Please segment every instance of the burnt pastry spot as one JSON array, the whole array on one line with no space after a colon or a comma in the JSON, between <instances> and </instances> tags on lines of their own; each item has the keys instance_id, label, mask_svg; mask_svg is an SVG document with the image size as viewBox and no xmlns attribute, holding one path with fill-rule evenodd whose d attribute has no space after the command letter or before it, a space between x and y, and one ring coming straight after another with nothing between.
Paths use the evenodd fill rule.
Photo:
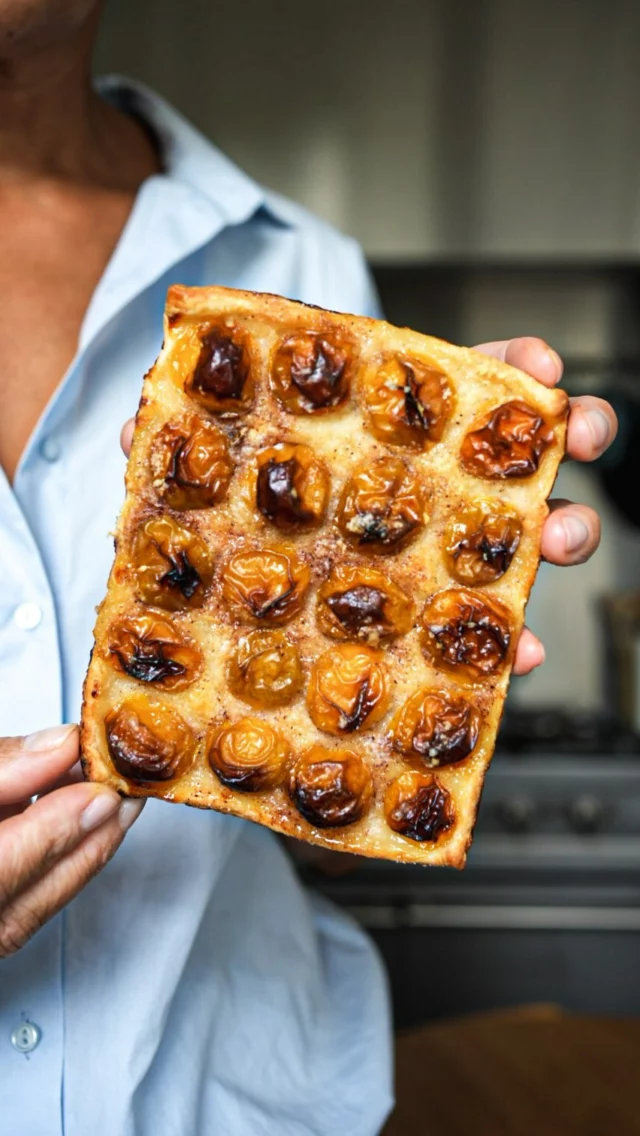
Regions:
<instances>
[{"instance_id":1,"label":"burnt pastry spot","mask_svg":"<svg viewBox=\"0 0 640 1136\"><path fill-rule=\"evenodd\" d=\"M187 394L212 413L230 417L246 412L252 403L253 387L250 371L250 357L241 334L236 328L233 332L225 327L213 329L202 337L200 351L194 371L186 380L185 389Z\"/></svg>"},{"instance_id":2,"label":"burnt pastry spot","mask_svg":"<svg viewBox=\"0 0 640 1136\"><path fill-rule=\"evenodd\" d=\"M522 532L522 521L514 509L498 501L480 501L473 502L450 520L445 535L445 547L447 567L451 575L461 583L476 586L489 584L501 578L507 571L518 548Z\"/></svg>"},{"instance_id":3,"label":"burnt pastry spot","mask_svg":"<svg viewBox=\"0 0 640 1136\"><path fill-rule=\"evenodd\" d=\"M387 457L373 460L355 471L345 486L338 510L338 525L344 537L363 552L390 554L397 552L416 537L426 522L426 496L418 475L401 458Z\"/></svg>"},{"instance_id":4,"label":"burnt pastry spot","mask_svg":"<svg viewBox=\"0 0 640 1136\"><path fill-rule=\"evenodd\" d=\"M307 706L311 719L320 730L338 736L352 733L372 725L382 717L388 708L390 697L388 674L380 653L369 647L357 644L346 643L330 648L313 665L307 692Z\"/></svg>"},{"instance_id":5,"label":"burnt pastry spot","mask_svg":"<svg viewBox=\"0 0 640 1136\"><path fill-rule=\"evenodd\" d=\"M347 400L349 393L349 354L346 346L324 335L312 333L304 333L286 339L279 347L273 362L271 384L276 396L285 409L294 414L325 413L334 410Z\"/></svg>"},{"instance_id":6,"label":"burnt pastry spot","mask_svg":"<svg viewBox=\"0 0 640 1136\"><path fill-rule=\"evenodd\" d=\"M486 678L496 673L505 662L511 641L508 611L504 606L479 594L462 589L452 589L437 594L427 601L421 617L421 642L423 650L434 664L474 680Z\"/></svg>"},{"instance_id":7,"label":"burnt pastry spot","mask_svg":"<svg viewBox=\"0 0 640 1136\"><path fill-rule=\"evenodd\" d=\"M154 487L159 496L172 508L177 510L198 509L212 507L225 498L233 470L233 466L226 439L216 426L194 416L180 425L166 425L156 436L150 456Z\"/></svg>"},{"instance_id":8,"label":"burnt pastry spot","mask_svg":"<svg viewBox=\"0 0 640 1136\"><path fill-rule=\"evenodd\" d=\"M496 409L479 425L465 437L461 450L461 463L466 470L475 476L488 479L506 479L530 477L538 470L541 457L553 442L553 431L538 411L522 401L515 400L506 403Z\"/></svg>"},{"instance_id":9,"label":"burnt pastry spot","mask_svg":"<svg viewBox=\"0 0 640 1136\"><path fill-rule=\"evenodd\" d=\"M240 551L230 557L222 571L222 596L232 614L242 620L267 624L286 623L300 613L309 582L309 570L292 549L270 547Z\"/></svg>"},{"instance_id":10,"label":"burnt pastry spot","mask_svg":"<svg viewBox=\"0 0 640 1136\"><path fill-rule=\"evenodd\" d=\"M361 640L373 645L391 640L411 629L413 618L413 604L407 595L384 573L365 565L343 565L336 568L318 591L317 614L318 624L323 633L333 638Z\"/></svg>"},{"instance_id":11,"label":"burnt pastry spot","mask_svg":"<svg viewBox=\"0 0 640 1136\"><path fill-rule=\"evenodd\" d=\"M171 610L202 606L206 592L212 578L212 567L206 547L193 531L180 525L169 516L152 517L141 525L135 537L132 553L132 565L135 571L137 591L140 598L149 604Z\"/></svg>"},{"instance_id":12,"label":"burnt pastry spot","mask_svg":"<svg viewBox=\"0 0 640 1136\"><path fill-rule=\"evenodd\" d=\"M301 756L291 771L288 788L290 797L300 813L312 825L320 829L341 827L355 823L365 815L371 804L373 789L371 778L365 762L357 752L331 749L316 745Z\"/></svg>"},{"instance_id":13,"label":"burnt pastry spot","mask_svg":"<svg viewBox=\"0 0 640 1136\"><path fill-rule=\"evenodd\" d=\"M322 523L328 499L330 483L328 471L322 462L317 459L310 447L300 444L280 443L260 451L257 456L258 469L256 487L256 503L260 512L277 527L286 531L316 527Z\"/></svg>"},{"instance_id":14,"label":"burnt pastry spot","mask_svg":"<svg viewBox=\"0 0 640 1136\"><path fill-rule=\"evenodd\" d=\"M114 766L121 775L133 781L165 781L174 780L183 775L193 763L196 745L195 738L189 726L177 712L165 705L148 700L143 696L134 696L109 712L105 719L105 731L109 755Z\"/></svg>"},{"instance_id":15,"label":"burnt pastry spot","mask_svg":"<svg viewBox=\"0 0 640 1136\"><path fill-rule=\"evenodd\" d=\"M283 737L268 724L260 719L247 717L237 722L214 729L207 748L207 757L212 769L224 785L236 791L247 792L258 792L273 788L280 782L289 754L289 748Z\"/></svg>"},{"instance_id":16,"label":"burnt pastry spot","mask_svg":"<svg viewBox=\"0 0 640 1136\"><path fill-rule=\"evenodd\" d=\"M440 441L453 408L453 397L449 383L444 373L436 367L417 360L397 357L390 360L377 371L369 373L363 382L363 397L369 427L374 435L384 443L423 450L428 444Z\"/></svg>"},{"instance_id":17,"label":"burnt pastry spot","mask_svg":"<svg viewBox=\"0 0 640 1136\"><path fill-rule=\"evenodd\" d=\"M107 634L108 656L113 666L138 681L173 690L183 689L191 683L200 671L202 662L201 653L166 616L147 611L130 614L112 624Z\"/></svg>"},{"instance_id":18,"label":"burnt pastry spot","mask_svg":"<svg viewBox=\"0 0 640 1136\"><path fill-rule=\"evenodd\" d=\"M470 755L476 746L479 730L479 713L464 698L430 690L419 690L408 699L393 718L390 728L393 749L407 758L414 758L429 768L448 765L462 761Z\"/></svg>"},{"instance_id":19,"label":"burnt pastry spot","mask_svg":"<svg viewBox=\"0 0 640 1136\"><path fill-rule=\"evenodd\" d=\"M407 771L390 785L385 796L384 809L388 825L395 832L416 842L435 843L451 828L454 822L454 810L450 795L435 777Z\"/></svg>"},{"instance_id":20,"label":"burnt pastry spot","mask_svg":"<svg viewBox=\"0 0 640 1136\"><path fill-rule=\"evenodd\" d=\"M251 632L241 637L229 659L227 670L227 679L230 691L238 698L258 708L273 708L289 704L301 689L303 680L302 667L297 649L283 631L259 629Z\"/></svg>"}]
</instances>

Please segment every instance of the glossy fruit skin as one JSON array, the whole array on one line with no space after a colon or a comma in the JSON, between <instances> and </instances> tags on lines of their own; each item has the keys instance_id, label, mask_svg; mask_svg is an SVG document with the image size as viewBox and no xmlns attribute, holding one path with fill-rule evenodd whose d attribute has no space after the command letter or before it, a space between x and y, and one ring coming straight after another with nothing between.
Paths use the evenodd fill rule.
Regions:
<instances>
[{"instance_id":1,"label":"glossy fruit skin","mask_svg":"<svg viewBox=\"0 0 640 1136\"><path fill-rule=\"evenodd\" d=\"M278 528L284 531L308 530L322 524L327 505L330 488L330 477L326 466L315 455L311 448L302 444L278 443L257 453L256 505L261 514Z\"/></svg>"},{"instance_id":2,"label":"glossy fruit skin","mask_svg":"<svg viewBox=\"0 0 640 1136\"><path fill-rule=\"evenodd\" d=\"M416 842L436 844L440 839L454 824L455 815L450 795L434 776L408 771L391 783L385 795L384 806L385 817L390 828L395 832Z\"/></svg>"},{"instance_id":3,"label":"glossy fruit skin","mask_svg":"<svg viewBox=\"0 0 640 1136\"><path fill-rule=\"evenodd\" d=\"M369 373L363 382L363 395L368 425L375 437L384 443L420 450L440 440L452 411L454 402L450 386L444 373L435 366L414 359L392 357L378 370Z\"/></svg>"},{"instance_id":4,"label":"glossy fruit skin","mask_svg":"<svg viewBox=\"0 0 640 1136\"><path fill-rule=\"evenodd\" d=\"M316 661L312 669L307 691L307 707L312 721L322 731L335 736L343 736L369 727L385 715L390 699L390 685L388 672L380 652L360 644L346 643L331 647Z\"/></svg>"},{"instance_id":5,"label":"glossy fruit skin","mask_svg":"<svg viewBox=\"0 0 640 1136\"><path fill-rule=\"evenodd\" d=\"M337 410L349 398L351 366L349 344L332 336L309 332L289 337L282 342L274 357L271 376L271 387L280 404L289 412L297 415L324 414Z\"/></svg>"},{"instance_id":6,"label":"glossy fruit skin","mask_svg":"<svg viewBox=\"0 0 640 1136\"><path fill-rule=\"evenodd\" d=\"M166 424L154 439L150 457L154 487L159 497L173 510L203 509L213 507L225 498L233 471L233 464L225 436L215 425L194 415L178 425Z\"/></svg>"},{"instance_id":7,"label":"glossy fruit skin","mask_svg":"<svg viewBox=\"0 0 640 1136\"><path fill-rule=\"evenodd\" d=\"M366 764L362 757L355 751L329 749L319 745L315 745L302 754L291 770L288 786L289 795L301 815L313 826L320 829L343 827L355 823L363 818L369 810L373 794L372 780Z\"/></svg>"},{"instance_id":8,"label":"glossy fruit skin","mask_svg":"<svg viewBox=\"0 0 640 1136\"><path fill-rule=\"evenodd\" d=\"M172 611L201 607L212 579L213 569L207 549L197 533L180 524L168 515L153 516L141 523L137 531L132 550L132 566L135 572L137 595L146 603Z\"/></svg>"},{"instance_id":9,"label":"glossy fruit skin","mask_svg":"<svg viewBox=\"0 0 640 1136\"><path fill-rule=\"evenodd\" d=\"M297 649L283 631L258 629L242 636L230 657L227 667L227 681L231 693L255 708L270 709L290 704L302 688L303 672Z\"/></svg>"},{"instance_id":10,"label":"glossy fruit skin","mask_svg":"<svg viewBox=\"0 0 640 1136\"><path fill-rule=\"evenodd\" d=\"M461 464L469 473L481 478L498 480L530 477L537 471L541 458L553 441L553 431L536 409L519 400L513 400L500 406L476 426L464 439L461 450Z\"/></svg>"},{"instance_id":11,"label":"glossy fruit skin","mask_svg":"<svg viewBox=\"0 0 640 1136\"><path fill-rule=\"evenodd\" d=\"M409 760L415 760L428 769L458 763L468 757L475 748L479 733L479 712L463 697L428 688L419 690L412 695L395 714L390 724L390 733L393 749Z\"/></svg>"},{"instance_id":12,"label":"glossy fruit skin","mask_svg":"<svg viewBox=\"0 0 640 1136\"><path fill-rule=\"evenodd\" d=\"M211 328L202 338L200 352L194 369L185 382L185 392L210 413L225 418L234 418L248 411L253 403L253 383L250 358L243 334L238 328L223 326Z\"/></svg>"},{"instance_id":13,"label":"glossy fruit skin","mask_svg":"<svg viewBox=\"0 0 640 1136\"><path fill-rule=\"evenodd\" d=\"M417 473L398 457L390 456L370 461L356 469L346 484L339 505L337 519L339 528L344 537L362 553L390 555L399 551L418 535L424 525L426 517L426 494Z\"/></svg>"},{"instance_id":14,"label":"glossy fruit skin","mask_svg":"<svg viewBox=\"0 0 640 1136\"><path fill-rule=\"evenodd\" d=\"M461 583L472 586L480 586L492 583L501 578L508 570L519 546L522 532L522 520L514 509L500 502L488 500L473 502L451 518L447 526L444 539L446 565L452 577Z\"/></svg>"},{"instance_id":15,"label":"glossy fruit skin","mask_svg":"<svg viewBox=\"0 0 640 1136\"><path fill-rule=\"evenodd\" d=\"M317 620L320 631L333 639L361 641L373 646L390 641L407 633L413 625L413 603L403 590L385 573L366 565L339 565L333 569L329 577L320 587L317 598Z\"/></svg>"},{"instance_id":16,"label":"glossy fruit skin","mask_svg":"<svg viewBox=\"0 0 640 1136\"><path fill-rule=\"evenodd\" d=\"M173 709L144 695L134 695L113 708L105 717L105 730L109 755L117 771L124 777L136 782L163 782L180 778L192 766L195 757L196 741L194 734L182 717Z\"/></svg>"},{"instance_id":17,"label":"glossy fruit skin","mask_svg":"<svg viewBox=\"0 0 640 1136\"><path fill-rule=\"evenodd\" d=\"M113 623L107 633L107 656L114 667L138 681L175 691L184 689L194 681L202 668L202 656L200 651L164 613L138 609Z\"/></svg>"},{"instance_id":18,"label":"glossy fruit skin","mask_svg":"<svg viewBox=\"0 0 640 1136\"><path fill-rule=\"evenodd\" d=\"M228 611L239 621L271 626L286 623L299 614L303 604L309 581L309 569L293 549L276 546L238 551L229 558L222 570L222 596Z\"/></svg>"},{"instance_id":19,"label":"glossy fruit skin","mask_svg":"<svg viewBox=\"0 0 640 1136\"><path fill-rule=\"evenodd\" d=\"M508 655L511 639L508 611L503 605L480 594L461 588L439 592L428 600L421 616L421 644L425 655L433 661L434 665L454 672L459 676L475 681L490 677L501 669Z\"/></svg>"},{"instance_id":20,"label":"glossy fruit skin","mask_svg":"<svg viewBox=\"0 0 640 1136\"><path fill-rule=\"evenodd\" d=\"M290 754L289 746L281 734L260 718L246 717L234 723L228 723L213 729L207 747L207 757L212 769L225 786L239 792L259 792L274 788L282 779Z\"/></svg>"}]
</instances>

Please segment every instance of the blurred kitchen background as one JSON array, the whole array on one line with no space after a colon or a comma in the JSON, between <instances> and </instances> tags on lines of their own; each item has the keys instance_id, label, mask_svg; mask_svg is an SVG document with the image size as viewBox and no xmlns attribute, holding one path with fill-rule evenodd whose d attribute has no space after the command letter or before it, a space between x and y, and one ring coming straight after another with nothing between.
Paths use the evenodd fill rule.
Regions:
<instances>
[{"instance_id":1,"label":"blurred kitchen background","mask_svg":"<svg viewBox=\"0 0 640 1136\"><path fill-rule=\"evenodd\" d=\"M462 875L372 863L340 877L309 876L371 928L384 953L392 979L397 1022L401 1027L448 1015L543 1000L582 1013L640 1014L640 638L640 603L633 593L640 581L640 9L638 0L315 0L249 0L233 5L207 0L107 0L98 68L143 79L167 97L255 178L297 199L362 241L389 319L463 344L533 333L547 339L565 358L567 390L599 393L613 400L621 419L620 439L596 468L562 467L556 494L596 504L603 518L603 548L590 564L570 571L542 566L529 610L529 623L547 644L548 663L531 677L514 681L499 750L489 775L469 867Z\"/></svg>"}]
</instances>

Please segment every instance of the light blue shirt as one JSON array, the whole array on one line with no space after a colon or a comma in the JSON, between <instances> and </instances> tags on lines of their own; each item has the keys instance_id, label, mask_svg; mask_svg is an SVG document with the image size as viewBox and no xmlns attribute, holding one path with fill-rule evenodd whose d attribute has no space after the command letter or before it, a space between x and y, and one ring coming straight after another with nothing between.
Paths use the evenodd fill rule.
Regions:
<instances>
[{"instance_id":1,"label":"light blue shirt","mask_svg":"<svg viewBox=\"0 0 640 1136\"><path fill-rule=\"evenodd\" d=\"M374 1136L390 1108L390 1031L384 974L370 942L351 920L302 889L281 846L268 831L235 819L151 800L116 857L67 909L13 957L0 963L0 1131L3 1136L320 1136ZM217 284L274 292L333 308L375 315L375 301L358 246L293 204L255 185L157 96L128 82L107 79L102 90L151 124L163 149L165 171L142 184L129 220L86 313L75 359L32 434L12 488L0 474L0 733L15 734L78 718L96 604L102 597L112 557L111 531L123 497L124 460L118 445L119 428L136 409L143 375L160 349L165 291L170 283ZM41 1041L28 1053L17 1052L10 1035L25 1020L37 1024Z\"/></svg>"}]
</instances>

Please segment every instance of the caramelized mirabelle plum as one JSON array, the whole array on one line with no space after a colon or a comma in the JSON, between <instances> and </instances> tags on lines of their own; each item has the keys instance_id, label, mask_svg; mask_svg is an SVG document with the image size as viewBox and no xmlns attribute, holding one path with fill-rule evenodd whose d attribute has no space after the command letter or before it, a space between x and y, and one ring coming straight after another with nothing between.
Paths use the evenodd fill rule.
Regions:
<instances>
[{"instance_id":1,"label":"caramelized mirabelle plum","mask_svg":"<svg viewBox=\"0 0 640 1136\"><path fill-rule=\"evenodd\" d=\"M542 456L553 440L553 431L538 411L524 402L515 400L504 404L493 411L472 431L464 439L461 450L461 463L466 470L475 476L488 479L505 479L529 477L537 471Z\"/></svg>"},{"instance_id":2,"label":"caramelized mirabelle plum","mask_svg":"<svg viewBox=\"0 0 640 1136\"><path fill-rule=\"evenodd\" d=\"M426 445L440 440L452 408L453 400L451 389L445 375L435 366L413 359L394 357L377 370L369 372L363 383L363 394L369 427L377 438L385 443L423 450Z\"/></svg>"},{"instance_id":3,"label":"caramelized mirabelle plum","mask_svg":"<svg viewBox=\"0 0 640 1136\"><path fill-rule=\"evenodd\" d=\"M185 392L211 413L230 418L236 417L250 409L253 398L253 385L250 356L242 332L237 328L230 328L224 325L210 329L202 338L199 356L193 372L185 382Z\"/></svg>"},{"instance_id":4,"label":"caramelized mirabelle plum","mask_svg":"<svg viewBox=\"0 0 640 1136\"><path fill-rule=\"evenodd\" d=\"M163 781L174 780L183 775L191 766L195 756L196 740L192 731L184 720L176 711L161 703L139 695L128 699L110 711L105 718L105 728L108 751L114 766L121 775L135 781Z\"/></svg>"},{"instance_id":5,"label":"caramelized mirabelle plum","mask_svg":"<svg viewBox=\"0 0 640 1136\"><path fill-rule=\"evenodd\" d=\"M390 730L393 748L407 758L416 758L430 768L456 763L468 757L477 743L479 728L479 713L464 698L424 688L414 693L395 714L390 724Z\"/></svg>"},{"instance_id":6,"label":"caramelized mirabelle plum","mask_svg":"<svg viewBox=\"0 0 640 1136\"><path fill-rule=\"evenodd\" d=\"M417 842L436 843L442 835L452 827L455 817L453 806L450 795L434 776L408 771L391 783L385 796L384 809L387 822L390 828L401 835Z\"/></svg>"},{"instance_id":7,"label":"caramelized mirabelle plum","mask_svg":"<svg viewBox=\"0 0 640 1136\"><path fill-rule=\"evenodd\" d=\"M332 647L320 656L313 667L307 692L307 706L314 724L322 731L337 736L350 733L372 725L384 716L389 704L390 695L388 674L380 652L364 645L348 643Z\"/></svg>"},{"instance_id":8,"label":"caramelized mirabelle plum","mask_svg":"<svg viewBox=\"0 0 640 1136\"><path fill-rule=\"evenodd\" d=\"M489 500L479 500L471 503L459 513L453 516L448 523L444 538L447 566L451 575L461 583L476 586L489 584L503 576L508 569L519 545L522 531L522 522L516 511L506 503Z\"/></svg>"},{"instance_id":9,"label":"caramelized mirabelle plum","mask_svg":"<svg viewBox=\"0 0 640 1136\"><path fill-rule=\"evenodd\" d=\"M400 458L387 457L374 460L358 468L352 475L344 489L338 511L338 525L344 537L363 552L388 554L397 552L418 534L426 520L426 503L425 492L417 474Z\"/></svg>"},{"instance_id":10,"label":"caramelized mirabelle plum","mask_svg":"<svg viewBox=\"0 0 640 1136\"><path fill-rule=\"evenodd\" d=\"M349 640L362 640L373 646L384 641L388 641L409 631L413 622L413 604L405 592L384 573L366 565L341 565L333 569L330 576L319 589L317 604L317 618L319 627L324 634L336 639Z\"/></svg>"},{"instance_id":11,"label":"caramelized mirabelle plum","mask_svg":"<svg viewBox=\"0 0 640 1136\"><path fill-rule=\"evenodd\" d=\"M138 595L147 603L174 611L202 606L213 572L208 552L204 544L196 533L180 525L170 516L155 516L143 522L138 529L133 545L132 556Z\"/></svg>"},{"instance_id":12,"label":"caramelized mirabelle plum","mask_svg":"<svg viewBox=\"0 0 640 1136\"><path fill-rule=\"evenodd\" d=\"M207 749L208 761L219 779L227 786L237 791L256 792L275 787L281 780L290 752L285 739L267 723L258 718L246 717L237 722L220 726L212 730Z\"/></svg>"},{"instance_id":13,"label":"caramelized mirabelle plum","mask_svg":"<svg viewBox=\"0 0 640 1136\"><path fill-rule=\"evenodd\" d=\"M309 823L318 828L340 827L355 823L365 815L371 804L373 789L371 777L366 764L362 757L355 751L331 749L316 744L301 755L291 771L288 788L289 794L300 813Z\"/></svg>"},{"instance_id":14,"label":"caramelized mirabelle plum","mask_svg":"<svg viewBox=\"0 0 640 1136\"><path fill-rule=\"evenodd\" d=\"M107 633L108 656L115 667L138 681L158 685L165 689L180 690L192 683L202 667L202 654L173 622L161 613L137 610L113 623Z\"/></svg>"},{"instance_id":15,"label":"caramelized mirabelle plum","mask_svg":"<svg viewBox=\"0 0 640 1136\"><path fill-rule=\"evenodd\" d=\"M281 630L255 630L241 637L228 663L227 678L229 688L236 697L258 708L273 708L289 704L301 689L303 678L301 663L296 647Z\"/></svg>"},{"instance_id":16,"label":"caramelized mirabelle plum","mask_svg":"<svg viewBox=\"0 0 640 1136\"><path fill-rule=\"evenodd\" d=\"M322 523L329 495L330 479L326 466L315 455L311 448L302 444L279 443L261 450L257 455L256 503L260 512L277 527L286 531L313 528Z\"/></svg>"},{"instance_id":17,"label":"caramelized mirabelle plum","mask_svg":"<svg viewBox=\"0 0 640 1136\"><path fill-rule=\"evenodd\" d=\"M288 622L300 612L309 582L309 569L292 549L281 547L265 547L256 549L247 549L237 552L230 557L222 571L222 595L232 614L239 619L266 624L276 624Z\"/></svg>"},{"instance_id":18,"label":"caramelized mirabelle plum","mask_svg":"<svg viewBox=\"0 0 640 1136\"><path fill-rule=\"evenodd\" d=\"M273 363L271 381L272 388L278 400L287 411L299 415L330 412L345 402L349 395L350 361L348 344L332 337L310 332L289 337L278 348Z\"/></svg>"},{"instance_id":19,"label":"caramelized mirabelle plum","mask_svg":"<svg viewBox=\"0 0 640 1136\"><path fill-rule=\"evenodd\" d=\"M200 509L213 506L225 497L233 470L233 466L226 438L216 426L192 415L179 425L166 424L159 432L154 441L150 456L154 487L159 496L172 508L177 510Z\"/></svg>"},{"instance_id":20,"label":"caramelized mirabelle plum","mask_svg":"<svg viewBox=\"0 0 640 1136\"><path fill-rule=\"evenodd\" d=\"M474 680L489 677L498 671L504 662L510 645L509 613L504 606L477 593L462 589L452 589L435 594L427 601L421 617L422 632L421 641L424 652L439 667L443 667Z\"/></svg>"}]
</instances>

